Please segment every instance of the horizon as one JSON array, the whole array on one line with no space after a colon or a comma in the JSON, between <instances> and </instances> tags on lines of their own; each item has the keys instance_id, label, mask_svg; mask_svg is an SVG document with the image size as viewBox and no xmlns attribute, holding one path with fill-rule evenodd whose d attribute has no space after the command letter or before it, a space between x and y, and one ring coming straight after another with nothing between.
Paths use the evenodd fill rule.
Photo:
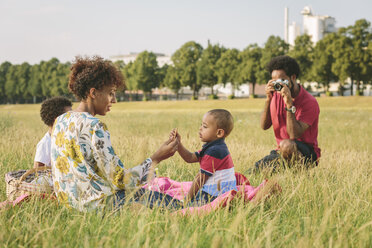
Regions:
<instances>
[{"instance_id":1,"label":"horizon","mask_svg":"<svg viewBox=\"0 0 372 248\"><path fill-rule=\"evenodd\" d=\"M185 43L192 40L199 43L205 48L209 40L212 44L219 44L227 48L235 48L242 50L249 45L256 43L262 47L269 36L274 35L284 39L284 8L289 7L289 24L294 21L302 26L302 17L300 13L305 6L311 6L314 15L328 15L335 18L337 28L354 25L355 21L365 18L371 23L369 10L372 9L372 1L362 0L350 1L324 1L316 0L309 4L304 1L283 1L279 3L273 0L250 3L242 0L226 3L221 0L215 1L181 1L177 3L167 0L156 3L146 0L134 3L127 1L122 2L116 1L104 2L96 1L44 1L40 0L31 2L24 0L15 2L8 0L0 2L1 43L0 50L0 63L7 61L13 64L20 64L24 62L35 64L55 58L62 62L72 61L76 55L98 55L107 59L112 56L134 53L139 53L145 50L170 56Z\"/></svg>"}]
</instances>

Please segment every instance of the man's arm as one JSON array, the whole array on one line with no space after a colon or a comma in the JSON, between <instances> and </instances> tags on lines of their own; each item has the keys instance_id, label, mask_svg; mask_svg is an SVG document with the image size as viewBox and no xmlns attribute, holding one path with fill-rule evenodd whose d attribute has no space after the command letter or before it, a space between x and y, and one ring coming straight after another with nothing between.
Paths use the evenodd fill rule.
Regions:
<instances>
[{"instance_id":1,"label":"man's arm","mask_svg":"<svg viewBox=\"0 0 372 248\"><path fill-rule=\"evenodd\" d=\"M210 177L205 174L200 172L196 175L196 176L188 193L186 197L185 196L185 201L186 203L192 200L200 189L204 186L205 183L208 179Z\"/></svg>"},{"instance_id":2,"label":"man's arm","mask_svg":"<svg viewBox=\"0 0 372 248\"><path fill-rule=\"evenodd\" d=\"M272 124L270 109L270 107L271 99L266 99L264 109L261 115L261 128L264 130L266 130L270 128Z\"/></svg>"},{"instance_id":3,"label":"man's arm","mask_svg":"<svg viewBox=\"0 0 372 248\"><path fill-rule=\"evenodd\" d=\"M299 121L297 121L294 114L288 111L287 112L287 118L286 120L287 132L291 140L292 139L296 139L302 136L302 135L306 130L309 126L309 125L303 122ZM287 105L287 107L288 109L292 107Z\"/></svg>"},{"instance_id":4,"label":"man's arm","mask_svg":"<svg viewBox=\"0 0 372 248\"><path fill-rule=\"evenodd\" d=\"M304 132L309 126L309 125L303 122L296 120L295 115L295 114L289 111L287 111L286 125L288 136L289 134L290 139L296 139L300 137L301 137ZM293 104L293 100L289 88L285 85L283 85L283 87L281 91L281 94L285 103L287 109L288 109L292 108Z\"/></svg>"},{"instance_id":5,"label":"man's arm","mask_svg":"<svg viewBox=\"0 0 372 248\"><path fill-rule=\"evenodd\" d=\"M266 97L266 99L264 109L261 115L261 128L264 130L266 130L270 128L272 124L270 109L270 105L273 95L274 89L272 84L272 80L270 80L265 87Z\"/></svg>"}]
</instances>

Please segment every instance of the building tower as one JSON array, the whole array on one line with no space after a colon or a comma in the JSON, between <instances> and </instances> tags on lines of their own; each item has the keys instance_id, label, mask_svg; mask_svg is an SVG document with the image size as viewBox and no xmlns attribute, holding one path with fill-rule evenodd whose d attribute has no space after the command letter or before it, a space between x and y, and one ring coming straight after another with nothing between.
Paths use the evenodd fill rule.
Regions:
<instances>
[{"instance_id":1,"label":"building tower","mask_svg":"<svg viewBox=\"0 0 372 248\"><path fill-rule=\"evenodd\" d=\"M324 16L317 15L313 15L311 8L309 6L305 6L301 13L303 16L303 33L311 36L311 41L315 44L324 37L327 33L336 32L337 30L335 26L336 20L335 22L335 18L326 15Z\"/></svg>"},{"instance_id":2,"label":"building tower","mask_svg":"<svg viewBox=\"0 0 372 248\"><path fill-rule=\"evenodd\" d=\"M284 12L284 40L287 44L289 42L288 37L289 39L288 34L288 17L289 13L287 12L289 12L288 7L285 7Z\"/></svg>"}]
</instances>

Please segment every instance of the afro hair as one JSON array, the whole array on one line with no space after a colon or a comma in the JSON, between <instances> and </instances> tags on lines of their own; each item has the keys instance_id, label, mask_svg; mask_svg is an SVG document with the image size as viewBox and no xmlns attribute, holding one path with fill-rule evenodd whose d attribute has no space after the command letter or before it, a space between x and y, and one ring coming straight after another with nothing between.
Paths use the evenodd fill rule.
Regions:
<instances>
[{"instance_id":1,"label":"afro hair","mask_svg":"<svg viewBox=\"0 0 372 248\"><path fill-rule=\"evenodd\" d=\"M275 57L268 63L267 68L270 73L270 74L275 70L284 70L287 76L291 77L292 75L296 75L296 78L298 78L300 74L300 70L299 65L295 59L291 57L284 55L282 56Z\"/></svg>"},{"instance_id":2,"label":"afro hair","mask_svg":"<svg viewBox=\"0 0 372 248\"><path fill-rule=\"evenodd\" d=\"M64 97L54 97L46 100L42 102L41 108L40 111L40 115L43 122L48 126L53 126L55 119L60 115L66 112L66 107L72 107L72 104L70 100Z\"/></svg>"},{"instance_id":3,"label":"afro hair","mask_svg":"<svg viewBox=\"0 0 372 248\"><path fill-rule=\"evenodd\" d=\"M90 90L92 88L99 90L106 86L110 86L114 85L119 89L125 87L123 74L121 72L111 61L105 60L99 56L95 56L91 58L87 57L81 57L77 56L75 61L72 65L70 70L71 70L69 77L69 82L68 86L70 91L74 94L79 101L87 98Z\"/></svg>"}]
</instances>

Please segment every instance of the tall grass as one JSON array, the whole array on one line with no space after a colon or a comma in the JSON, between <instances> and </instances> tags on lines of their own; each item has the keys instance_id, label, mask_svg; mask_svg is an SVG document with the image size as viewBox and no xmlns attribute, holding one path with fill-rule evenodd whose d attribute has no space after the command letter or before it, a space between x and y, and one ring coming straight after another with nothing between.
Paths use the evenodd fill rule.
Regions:
<instances>
[{"instance_id":1,"label":"tall grass","mask_svg":"<svg viewBox=\"0 0 372 248\"><path fill-rule=\"evenodd\" d=\"M176 216L167 211L158 209L152 210L135 206L127 206L117 215L97 213L82 213L64 208L51 201L34 199L18 207L0 212L0 244L5 247L23 246L76 247L108 246L119 247L295 247L372 247L372 241L372 140L372 98L363 97L319 98L321 111L319 127L319 143L322 150L321 162L318 167L307 171L286 170L272 176L260 174L249 177L251 184L257 185L266 177L279 183L283 190L281 194L257 205L249 204L245 205L237 199L230 209L223 209L204 216ZM236 170L243 173L276 146L272 130L262 131L259 127L259 117L263 103L262 99L244 100L212 101L148 102L119 103L114 106L113 111L101 119L108 125L116 153L121 157L127 167L133 167L152 154L161 143L166 140L171 129L177 126L182 138L182 143L191 150L198 150L201 146L197 133L203 113L212 108L225 108L231 111L235 120L235 127L226 141L232 155ZM47 130L39 118L39 105L0 106L0 173L31 167L36 145ZM177 155L159 164L159 174L180 181L191 180L198 170L198 164L187 164ZM0 181L0 199L5 200L5 181Z\"/></svg>"}]
</instances>

